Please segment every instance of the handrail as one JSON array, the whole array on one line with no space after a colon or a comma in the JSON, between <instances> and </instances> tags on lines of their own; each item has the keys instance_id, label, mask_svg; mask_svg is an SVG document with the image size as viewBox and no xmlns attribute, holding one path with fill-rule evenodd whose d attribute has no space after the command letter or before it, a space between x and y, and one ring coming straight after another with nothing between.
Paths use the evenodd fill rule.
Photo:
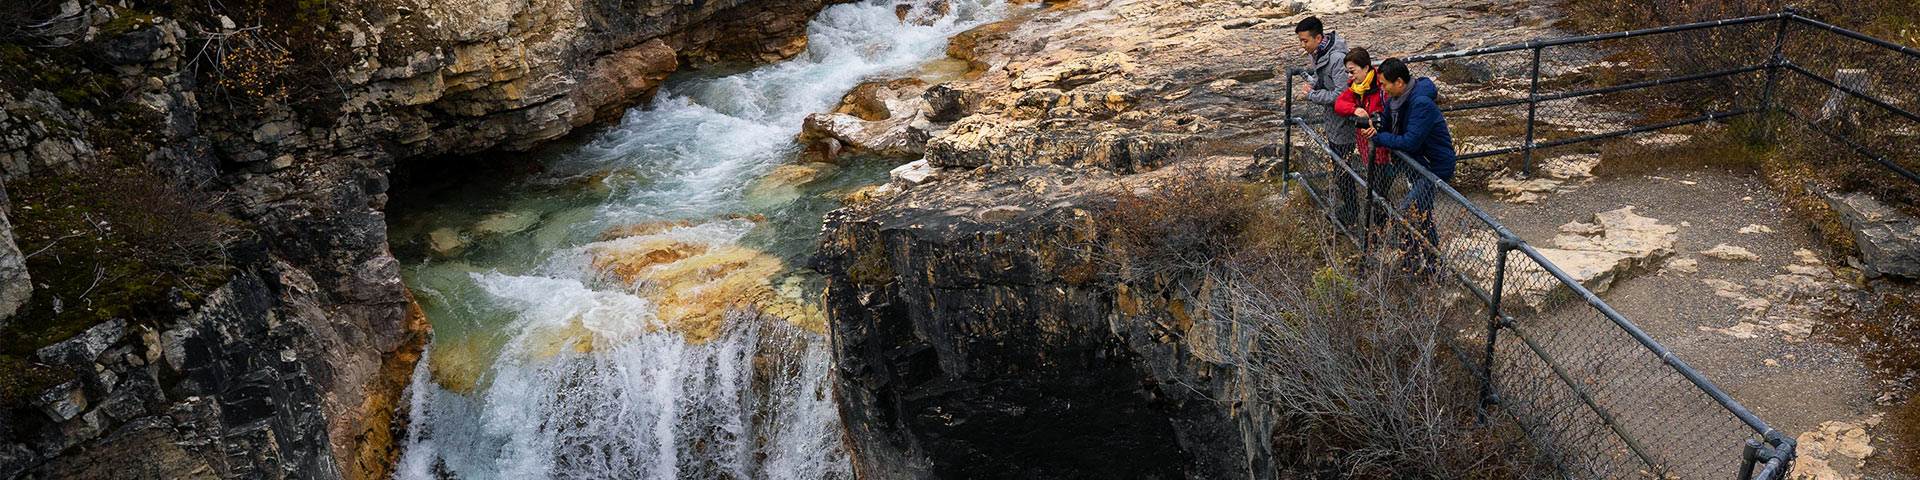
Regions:
<instances>
[{"instance_id":1,"label":"handrail","mask_svg":"<svg viewBox=\"0 0 1920 480\"><path fill-rule=\"evenodd\" d=\"M1712 28L1783 19L1788 17L1789 13L1776 13L1723 20L1719 20L1619 32L1543 40L1536 40L1523 43L1410 56L1403 60L1408 63L1428 62L1447 59L1516 51L1631 37L1680 32L1708 28Z\"/></svg>"},{"instance_id":2,"label":"handrail","mask_svg":"<svg viewBox=\"0 0 1920 480\"><path fill-rule=\"evenodd\" d=\"M1857 32L1822 22L1794 13L1784 13L1784 18L1789 19L1810 26L1821 29L1880 47L1898 52L1913 57L1920 58L1920 50L1873 37Z\"/></svg>"}]
</instances>

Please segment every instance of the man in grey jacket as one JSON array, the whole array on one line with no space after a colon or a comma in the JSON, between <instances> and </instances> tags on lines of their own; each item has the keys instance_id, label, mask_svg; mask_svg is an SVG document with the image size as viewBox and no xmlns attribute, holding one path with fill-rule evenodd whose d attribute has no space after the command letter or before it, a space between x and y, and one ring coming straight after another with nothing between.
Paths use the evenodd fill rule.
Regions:
<instances>
[{"instance_id":1,"label":"man in grey jacket","mask_svg":"<svg viewBox=\"0 0 1920 480\"><path fill-rule=\"evenodd\" d=\"M1333 33L1325 33L1322 21L1316 17L1309 17L1296 24L1296 34L1309 58L1309 74L1313 77L1311 82L1303 88L1302 94L1308 102L1323 106L1323 133L1332 150L1343 160L1354 151L1356 140L1354 119L1334 113L1334 104L1340 93L1349 87L1349 80L1344 64L1348 51L1348 46L1344 39Z\"/></svg>"}]
</instances>

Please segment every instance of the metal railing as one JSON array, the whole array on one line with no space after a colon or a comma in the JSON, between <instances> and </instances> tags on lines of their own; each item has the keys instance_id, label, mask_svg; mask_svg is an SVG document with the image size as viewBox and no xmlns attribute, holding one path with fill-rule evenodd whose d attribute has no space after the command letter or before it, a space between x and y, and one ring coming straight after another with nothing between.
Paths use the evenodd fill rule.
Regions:
<instances>
[{"instance_id":1,"label":"metal railing","mask_svg":"<svg viewBox=\"0 0 1920 480\"><path fill-rule=\"evenodd\" d=\"M1486 406L1513 420L1560 471L1571 477L1717 478L1734 473L1743 479L1784 479L1796 454L1794 441L1759 418L1530 245L1414 159L1395 151L1390 164L1354 166L1325 141L1324 124L1297 117L1289 94L1281 162L1286 181L1299 181L1333 226L1379 268L1395 264L1411 278L1435 280L1477 311L1459 328L1451 347L1481 379ZM1881 56L1854 54L1844 59L1899 62L1920 60L1920 51L1812 20L1789 8L1783 13L1409 57L1407 61L1431 70L1480 69L1477 85L1500 85L1492 69L1526 69L1524 97L1486 98L1442 106L1449 116L1527 104L1524 132L1516 145L1471 143L1460 161L1516 155L1522 174L1533 175L1536 151L1614 143L1644 149L1647 142L1624 138L1758 113L1787 117L1910 181L1920 183L1908 166L1920 129L1920 117L1898 106L1912 99L1889 99L1867 85L1898 85L1880 92L1917 92L1897 77L1920 69L1903 68L1884 73L1838 70L1832 78L1817 73L1816 59L1833 38L1869 47ZM1706 42L1709 48L1757 50L1667 64L1658 78L1625 78L1599 85L1543 86L1543 51L1560 48L1593 58L1631 41ZM1597 116L1592 105L1580 103L1597 97L1697 91L1703 84L1722 95L1687 105L1694 113L1663 121L1643 115L1624 121L1581 122ZM1820 33L1811 42L1793 43L1796 25ZM1589 75L1578 66L1559 65L1558 76ZM1759 64L1724 64L1745 57L1767 59ZM1286 75L1286 92L1293 92L1297 68ZM1501 62L1500 55L1523 54L1527 59ZM1483 348L1464 349L1461 342L1482 342ZM1904 129L1888 127L1897 121L1915 122ZM1500 141L1499 135L1478 135L1480 141ZM1295 126L1307 140L1296 146ZM1797 78L1824 88L1792 84Z\"/></svg>"}]
</instances>

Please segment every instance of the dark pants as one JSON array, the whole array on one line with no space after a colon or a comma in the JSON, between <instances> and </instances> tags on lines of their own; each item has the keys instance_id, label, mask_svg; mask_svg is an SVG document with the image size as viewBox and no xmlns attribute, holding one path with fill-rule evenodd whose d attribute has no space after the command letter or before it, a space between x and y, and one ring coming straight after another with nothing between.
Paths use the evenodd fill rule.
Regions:
<instances>
[{"instance_id":1,"label":"dark pants","mask_svg":"<svg viewBox=\"0 0 1920 480\"><path fill-rule=\"evenodd\" d=\"M1366 182L1370 194L1387 201L1389 193L1400 170L1392 164L1384 164L1368 162L1366 166ZM1361 200L1363 211L1367 212L1367 223L1361 228L1364 234L1362 239L1364 245L1371 245L1379 233L1383 231L1388 218L1387 207L1380 205L1372 205L1370 197Z\"/></svg>"},{"instance_id":2,"label":"dark pants","mask_svg":"<svg viewBox=\"0 0 1920 480\"><path fill-rule=\"evenodd\" d=\"M1339 165L1346 165L1348 169L1358 169L1357 164L1351 161L1356 147L1354 144L1336 144L1329 147L1336 156L1337 165L1330 169L1330 173L1334 176L1337 193L1340 203L1336 213L1336 219L1344 226L1353 227L1360 207L1360 201L1357 197L1356 186L1353 176L1348 173L1347 169L1340 168Z\"/></svg>"},{"instance_id":3,"label":"dark pants","mask_svg":"<svg viewBox=\"0 0 1920 480\"><path fill-rule=\"evenodd\" d=\"M1433 207L1437 186L1424 176L1411 169L1406 170L1411 186L1399 209L1421 238L1404 235L1402 239L1408 254L1402 261L1403 268L1425 275L1437 273L1439 265L1434 249L1438 247L1437 231L1434 219Z\"/></svg>"}]
</instances>

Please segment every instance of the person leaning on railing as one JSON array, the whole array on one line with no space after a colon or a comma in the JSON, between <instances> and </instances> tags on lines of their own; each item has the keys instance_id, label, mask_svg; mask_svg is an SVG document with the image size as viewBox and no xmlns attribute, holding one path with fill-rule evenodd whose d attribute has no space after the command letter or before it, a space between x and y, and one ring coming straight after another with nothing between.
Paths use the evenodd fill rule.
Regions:
<instances>
[{"instance_id":1,"label":"person leaning on railing","mask_svg":"<svg viewBox=\"0 0 1920 480\"><path fill-rule=\"evenodd\" d=\"M1346 117L1335 114L1333 110L1336 98L1349 84L1343 64L1348 52L1348 46L1344 39L1335 33L1323 33L1324 25L1318 17L1309 17L1297 23L1295 30L1302 49L1307 53L1309 72L1312 76L1310 83L1303 87L1301 94L1308 102L1323 106L1324 132L1328 143L1334 154L1342 159L1351 155L1356 142L1352 122Z\"/></svg>"},{"instance_id":2,"label":"person leaning on railing","mask_svg":"<svg viewBox=\"0 0 1920 480\"><path fill-rule=\"evenodd\" d=\"M1373 128L1361 130L1358 138L1368 139L1372 144L1404 153L1442 181L1450 181L1454 175L1456 155L1445 119L1437 104L1438 89L1431 79L1424 77L1413 79L1404 60L1394 58L1384 61L1377 69L1386 97L1380 117ZM1436 184L1409 167L1407 171L1411 186L1400 210L1424 238L1425 243L1406 238L1407 255L1402 261L1402 268L1429 276L1437 272L1437 258L1433 250L1439 244L1432 214Z\"/></svg>"},{"instance_id":3,"label":"person leaning on railing","mask_svg":"<svg viewBox=\"0 0 1920 480\"><path fill-rule=\"evenodd\" d=\"M1381 112L1384 100L1384 94L1368 51L1359 47L1352 47L1343 61L1345 70L1351 80L1347 89L1341 91L1334 105L1334 114L1350 119L1355 125L1355 132L1371 124L1374 112ZM1357 138L1357 151L1366 159L1365 181L1371 193L1384 197L1393 175L1390 153L1385 148L1373 148L1365 138ZM1342 204L1336 216L1344 225L1353 226L1358 213L1370 199L1357 195L1353 177L1336 171L1336 182ZM1374 208L1362 230L1369 231L1384 221L1384 212Z\"/></svg>"}]
</instances>

